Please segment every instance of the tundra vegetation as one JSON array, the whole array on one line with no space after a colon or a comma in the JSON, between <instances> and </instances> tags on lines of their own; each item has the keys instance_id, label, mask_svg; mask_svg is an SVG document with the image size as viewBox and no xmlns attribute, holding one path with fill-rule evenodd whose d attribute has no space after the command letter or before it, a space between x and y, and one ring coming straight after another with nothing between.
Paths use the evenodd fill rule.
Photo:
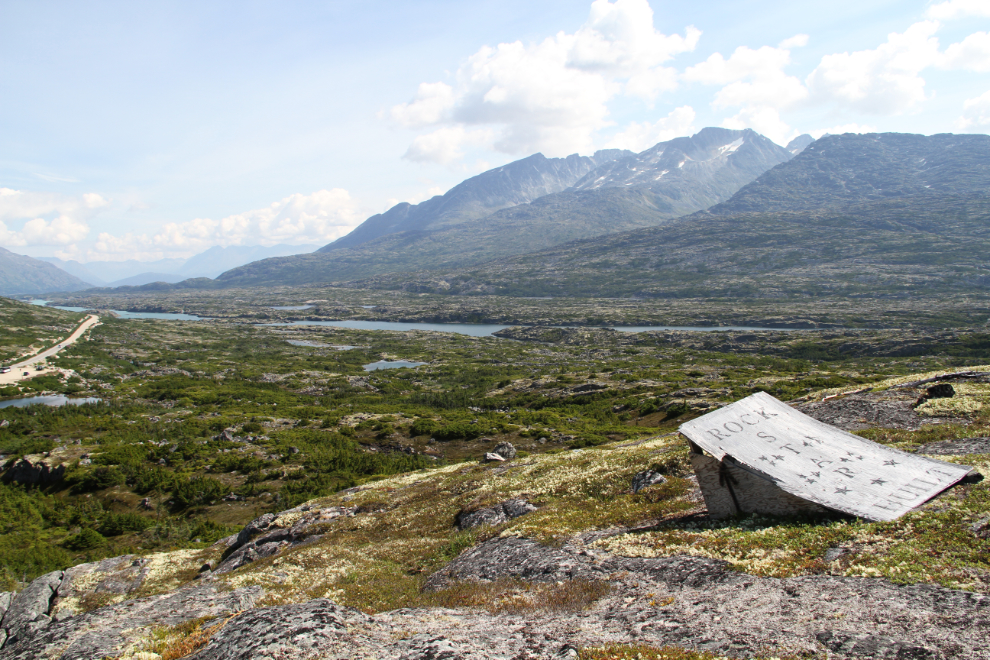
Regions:
<instances>
[{"instance_id":1,"label":"tundra vegetation","mask_svg":"<svg viewBox=\"0 0 990 660\"><path fill-rule=\"evenodd\" d=\"M193 579L202 563L217 564L225 552L216 542L264 513L279 513L305 502L351 512L326 523L321 538L215 578L232 586L262 585L269 605L326 597L369 613L414 606L472 607L497 612L581 610L608 594L597 582L550 585L505 581L423 590L426 578L465 549L496 536L519 536L558 546L589 530L612 530L587 546L632 558L687 554L726 560L741 572L780 577L814 574L885 577L896 583L930 583L985 593L990 591L990 541L971 531L990 518L990 489L986 482L958 487L898 521L877 524L840 516L829 519L747 517L720 521L705 520L677 425L716 406L763 390L785 401L873 387L878 392L937 371L975 368L990 361L990 334L956 329L824 329L793 332L636 333L564 328L513 329L501 337L473 337L448 333L365 331L319 326L261 326L231 313L210 321L119 320L107 314L89 336L52 359L63 375L38 377L0 391L7 399L42 391L99 397L100 404L0 409L0 452L7 467L20 460L66 464L64 479L46 486L0 483L0 589L15 589L49 571L121 554L148 555L158 568L140 595L169 589ZM990 436L990 383L960 384L954 399L927 402L915 410L928 422L916 430L872 427L857 431L872 440L907 450L943 439ZM19 323L0 327L0 345L23 346L26 326L39 342L73 326L80 315L4 301L2 312ZM513 498L536 504L537 511L491 526L458 531L456 517ZM675 649L606 647L581 650L584 658L707 658L702 654ZM666 476L665 482L632 494L631 477L648 467ZM520 450L511 461L487 464L480 459L502 440ZM363 365L385 359L424 362L419 368L365 371ZM156 632L159 645L185 644L198 630ZM990 471L990 455L941 457ZM263 307L213 294L216 307ZM78 605L87 610L127 596L121 594Z\"/></svg>"}]
</instances>

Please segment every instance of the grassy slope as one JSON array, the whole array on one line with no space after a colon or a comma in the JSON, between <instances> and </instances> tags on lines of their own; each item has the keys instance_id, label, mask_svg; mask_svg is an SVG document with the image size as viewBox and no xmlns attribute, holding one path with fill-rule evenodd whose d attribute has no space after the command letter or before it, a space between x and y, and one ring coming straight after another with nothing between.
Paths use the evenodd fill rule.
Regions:
<instances>
[{"instance_id":1,"label":"grassy slope","mask_svg":"<svg viewBox=\"0 0 990 660\"><path fill-rule=\"evenodd\" d=\"M665 226L583 241L466 271L426 274L414 279L421 290L455 293L479 290L502 295L696 297L717 297L790 299L804 297L858 297L869 298L941 295L986 289L990 280L981 256L990 246L990 201L980 197L949 197L932 194L913 198L868 203L840 210L731 216L700 214ZM365 282L370 287L403 288L405 279L382 277Z\"/></svg>"}]
</instances>

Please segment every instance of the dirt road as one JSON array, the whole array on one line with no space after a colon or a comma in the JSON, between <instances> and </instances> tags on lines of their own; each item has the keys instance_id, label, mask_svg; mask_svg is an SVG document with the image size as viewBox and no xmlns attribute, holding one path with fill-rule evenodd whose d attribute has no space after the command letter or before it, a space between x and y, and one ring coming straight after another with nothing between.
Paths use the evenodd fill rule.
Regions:
<instances>
[{"instance_id":1,"label":"dirt road","mask_svg":"<svg viewBox=\"0 0 990 660\"><path fill-rule=\"evenodd\" d=\"M88 330L99 323L99 317L95 315L89 315L69 337L57 345L34 355L10 366L11 372L0 374L0 386L10 385L35 376L59 371L53 367L45 366L40 372L36 368L37 364L45 365L46 358L55 355L61 350L74 343ZM29 375L25 376L26 371Z\"/></svg>"}]
</instances>

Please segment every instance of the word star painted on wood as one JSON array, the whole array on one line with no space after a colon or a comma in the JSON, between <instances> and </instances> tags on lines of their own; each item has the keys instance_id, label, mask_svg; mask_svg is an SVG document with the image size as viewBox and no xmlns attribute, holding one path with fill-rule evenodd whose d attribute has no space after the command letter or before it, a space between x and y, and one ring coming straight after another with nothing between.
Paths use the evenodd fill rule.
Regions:
<instances>
[{"instance_id":1,"label":"word star painted on wood","mask_svg":"<svg viewBox=\"0 0 990 660\"><path fill-rule=\"evenodd\" d=\"M680 432L720 462L718 478L705 480L709 485L706 501L714 488L725 487L735 503L736 513L757 512L739 504L740 495L732 491L732 483L738 483L729 470L740 469L765 480L789 494L819 505L870 520L892 521L960 481L971 472L971 468L927 458L883 446L813 419L765 393L758 393L679 426Z\"/></svg>"}]
</instances>

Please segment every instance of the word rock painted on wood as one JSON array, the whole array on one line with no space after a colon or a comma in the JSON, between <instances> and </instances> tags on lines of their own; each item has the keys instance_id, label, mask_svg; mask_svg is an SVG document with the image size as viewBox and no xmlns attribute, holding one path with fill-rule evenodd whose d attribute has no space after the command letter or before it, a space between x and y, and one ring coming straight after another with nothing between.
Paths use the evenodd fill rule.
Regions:
<instances>
[{"instance_id":1,"label":"word rock painted on wood","mask_svg":"<svg viewBox=\"0 0 990 660\"><path fill-rule=\"evenodd\" d=\"M765 393L758 393L681 425L680 432L721 462L728 456L739 467L768 480L787 493L820 505L870 520L894 520L963 479L972 468L930 459L883 446L811 418Z\"/></svg>"}]
</instances>

